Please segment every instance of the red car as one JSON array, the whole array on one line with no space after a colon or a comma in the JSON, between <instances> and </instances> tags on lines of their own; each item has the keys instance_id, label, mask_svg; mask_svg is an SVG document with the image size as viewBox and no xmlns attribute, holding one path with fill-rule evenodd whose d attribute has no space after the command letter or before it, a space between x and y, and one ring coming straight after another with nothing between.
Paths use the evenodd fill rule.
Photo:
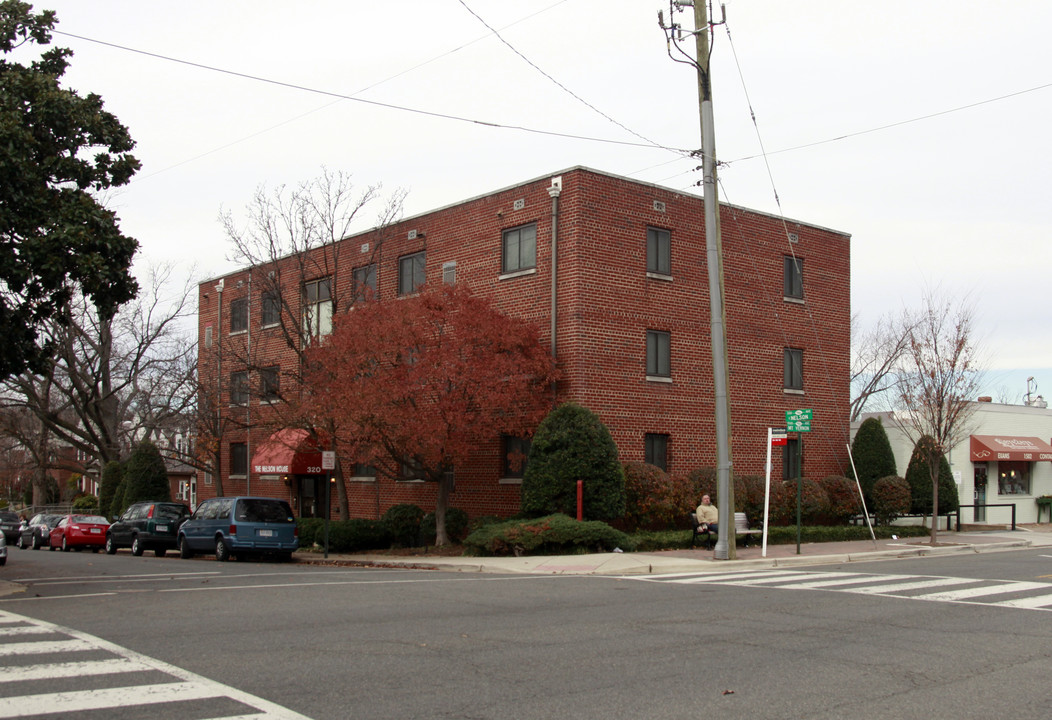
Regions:
<instances>
[{"instance_id":1,"label":"red car","mask_svg":"<svg viewBox=\"0 0 1052 720\"><path fill-rule=\"evenodd\" d=\"M53 551L59 547L65 551L87 547L96 552L105 547L106 539L106 532L110 524L105 518L100 516L76 515L71 514L62 518L50 532L49 539L49 550Z\"/></svg>"}]
</instances>

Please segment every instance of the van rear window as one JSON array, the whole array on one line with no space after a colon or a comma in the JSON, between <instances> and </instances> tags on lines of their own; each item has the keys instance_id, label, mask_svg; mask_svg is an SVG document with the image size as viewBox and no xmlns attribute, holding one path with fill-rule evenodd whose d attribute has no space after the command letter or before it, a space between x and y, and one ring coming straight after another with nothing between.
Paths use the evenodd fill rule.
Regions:
<instances>
[{"instance_id":1,"label":"van rear window","mask_svg":"<svg viewBox=\"0 0 1052 720\"><path fill-rule=\"evenodd\" d=\"M236 520L244 522L267 522L290 523L295 522L291 509L286 502L277 500L255 499L243 499L238 502Z\"/></svg>"}]
</instances>

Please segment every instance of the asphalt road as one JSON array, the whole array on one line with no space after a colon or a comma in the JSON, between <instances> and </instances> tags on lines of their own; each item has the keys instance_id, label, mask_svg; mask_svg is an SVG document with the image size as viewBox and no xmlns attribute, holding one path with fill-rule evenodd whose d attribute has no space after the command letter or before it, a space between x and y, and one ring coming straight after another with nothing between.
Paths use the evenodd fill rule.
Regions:
<instances>
[{"instance_id":1,"label":"asphalt road","mask_svg":"<svg viewBox=\"0 0 1052 720\"><path fill-rule=\"evenodd\" d=\"M54 693L69 693L75 702L95 694L122 698L124 706L76 714L78 718L208 718L246 704L280 718L282 707L310 718L822 718L868 715L907 718L1046 718L1050 713L1049 657L1052 652L1052 614L1040 598L1052 594L1052 553L1048 549L673 578L485 575L402 570L355 569L273 563L217 563L212 560L52 553L14 550L0 578L24 584L27 591L0 598L0 718L47 705ZM3 680L18 668L68 662L80 650L30 654L4 652L28 640L3 629L16 627L67 643L66 635L92 646L83 657L156 664L138 672L53 678ZM173 697L143 709L149 691Z\"/></svg>"}]
</instances>

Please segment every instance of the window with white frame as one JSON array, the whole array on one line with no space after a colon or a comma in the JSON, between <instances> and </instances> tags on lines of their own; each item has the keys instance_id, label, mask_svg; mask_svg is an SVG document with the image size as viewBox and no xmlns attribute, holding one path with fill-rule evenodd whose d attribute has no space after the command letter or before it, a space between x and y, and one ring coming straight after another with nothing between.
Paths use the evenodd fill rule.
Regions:
<instances>
[{"instance_id":1,"label":"window with white frame","mask_svg":"<svg viewBox=\"0 0 1052 720\"><path fill-rule=\"evenodd\" d=\"M413 293L425 283L425 271L426 253L423 251L399 258L399 275L398 289L399 295L405 295Z\"/></svg>"},{"instance_id":2,"label":"window with white frame","mask_svg":"<svg viewBox=\"0 0 1052 720\"><path fill-rule=\"evenodd\" d=\"M516 478L521 479L524 475L531 445L531 439L509 435L502 435L502 478Z\"/></svg>"},{"instance_id":3,"label":"window with white frame","mask_svg":"<svg viewBox=\"0 0 1052 720\"><path fill-rule=\"evenodd\" d=\"M329 335L332 330L332 322L333 310L331 288L331 280L326 278L305 283L303 309L304 335L308 338L315 338Z\"/></svg>"},{"instance_id":4,"label":"window with white frame","mask_svg":"<svg viewBox=\"0 0 1052 720\"><path fill-rule=\"evenodd\" d=\"M247 405L249 400L248 371L238 371L230 373L230 403L233 405Z\"/></svg>"},{"instance_id":5,"label":"window with white frame","mask_svg":"<svg viewBox=\"0 0 1052 720\"><path fill-rule=\"evenodd\" d=\"M794 299L803 299L804 295L802 274L803 276L803 259L790 255L784 255L783 290L783 294L785 298Z\"/></svg>"},{"instance_id":6,"label":"window with white frame","mask_svg":"<svg viewBox=\"0 0 1052 720\"><path fill-rule=\"evenodd\" d=\"M242 442L230 443L230 476L247 476L248 472L248 448L247 443Z\"/></svg>"},{"instance_id":7,"label":"window with white frame","mask_svg":"<svg viewBox=\"0 0 1052 720\"><path fill-rule=\"evenodd\" d=\"M666 331L647 330L646 339L646 376L651 377L667 378L671 377L670 351L670 333Z\"/></svg>"},{"instance_id":8,"label":"window with white frame","mask_svg":"<svg viewBox=\"0 0 1052 720\"><path fill-rule=\"evenodd\" d=\"M669 435L658 433L647 433L645 436L645 462L658 467L664 471L668 471L668 455Z\"/></svg>"},{"instance_id":9,"label":"window with white frame","mask_svg":"<svg viewBox=\"0 0 1052 720\"><path fill-rule=\"evenodd\" d=\"M377 268L376 263L353 269L353 284L354 302L357 303L369 300L375 300L377 297Z\"/></svg>"},{"instance_id":10,"label":"window with white frame","mask_svg":"<svg viewBox=\"0 0 1052 720\"><path fill-rule=\"evenodd\" d=\"M276 325L280 322L280 298L279 293L275 290L262 292L261 301L261 324L265 327Z\"/></svg>"},{"instance_id":11,"label":"window with white frame","mask_svg":"<svg viewBox=\"0 0 1052 720\"><path fill-rule=\"evenodd\" d=\"M658 228L648 227L647 232L647 272L667 276L671 275L670 250L671 241L670 231Z\"/></svg>"},{"instance_id":12,"label":"window with white frame","mask_svg":"<svg viewBox=\"0 0 1052 720\"><path fill-rule=\"evenodd\" d=\"M534 268L536 267L536 223L502 231L502 272L506 274Z\"/></svg>"},{"instance_id":13,"label":"window with white frame","mask_svg":"<svg viewBox=\"0 0 1052 720\"><path fill-rule=\"evenodd\" d=\"M804 387L803 384L803 350L795 348L784 348L783 363L783 389L790 390L802 391Z\"/></svg>"},{"instance_id":14,"label":"window with white frame","mask_svg":"<svg viewBox=\"0 0 1052 720\"><path fill-rule=\"evenodd\" d=\"M248 298L239 298L230 302L230 315L229 332L233 334L247 331L248 327Z\"/></svg>"}]
</instances>

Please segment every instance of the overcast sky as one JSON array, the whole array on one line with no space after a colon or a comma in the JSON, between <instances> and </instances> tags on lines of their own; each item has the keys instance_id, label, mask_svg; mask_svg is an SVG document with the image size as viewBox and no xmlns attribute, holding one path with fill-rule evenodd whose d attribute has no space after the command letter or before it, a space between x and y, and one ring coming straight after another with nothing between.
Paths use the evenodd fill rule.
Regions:
<instances>
[{"instance_id":1,"label":"overcast sky","mask_svg":"<svg viewBox=\"0 0 1052 720\"><path fill-rule=\"evenodd\" d=\"M293 185L320 175L323 166L352 173L357 183L407 189L406 215L412 215L578 164L686 191L701 177L679 150L701 146L694 70L669 58L656 11L670 15L667 0L403 0L399 2L230 0L47 0L33 5L59 13L55 43L75 50L66 85L99 94L134 136L143 169L128 187L109 198L126 231L141 242L141 262L173 261L211 277L233 268L218 215L222 207L240 215L259 186ZM717 29L712 59L722 200L852 233L852 310L867 324L889 311L918 306L925 287L973 300L988 361L987 392L1020 401L1029 375L1052 397L1052 335L1048 321L1052 171L1052 42L1052 1L1033 0L993 3L974 0L923 0L850 3L837 0L727 0L726 25ZM692 10L674 16L690 30Z\"/></svg>"}]
</instances>

